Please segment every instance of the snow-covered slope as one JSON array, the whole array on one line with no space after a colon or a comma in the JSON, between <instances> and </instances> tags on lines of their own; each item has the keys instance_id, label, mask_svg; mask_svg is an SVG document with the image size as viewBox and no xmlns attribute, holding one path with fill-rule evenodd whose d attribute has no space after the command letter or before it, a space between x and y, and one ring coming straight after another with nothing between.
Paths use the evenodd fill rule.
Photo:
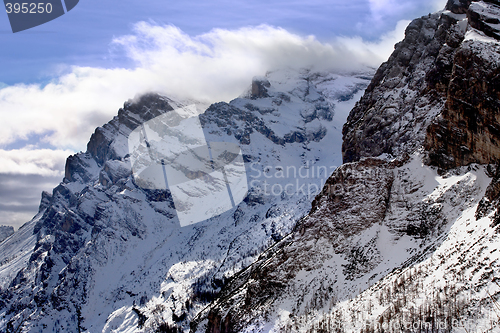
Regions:
<instances>
[{"instance_id":1,"label":"snow-covered slope","mask_svg":"<svg viewBox=\"0 0 500 333\"><path fill-rule=\"evenodd\" d=\"M498 308L498 299L500 295L499 276L499 255L498 250L500 243L497 218L493 212L483 216L477 214L477 198L484 190L490 179L484 176L484 168L473 165L468 172L462 168L458 175L449 175L444 179L436 176L437 181L444 182L457 194L452 200L457 204L453 209L458 216L454 216L445 235L426 256L413 265L403 265L363 292L355 297L338 303L321 313L312 311L307 322L304 317L296 320L303 323L304 332L316 332L319 327L328 327L328 322L342 325L346 331L358 331L364 328L374 332L399 332L404 328L411 328L417 332L435 331L444 332L500 332L500 312ZM468 192L471 201L461 200L460 195ZM434 193L434 198L439 198L440 192Z\"/></svg>"},{"instance_id":2,"label":"snow-covered slope","mask_svg":"<svg viewBox=\"0 0 500 333\"><path fill-rule=\"evenodd\" d=\"M350 110L369 82L371 72L350 74L320 73L309 71L282 70L255 79L247 93L229 103L220 103L210 106L199 118L208 141L237 143L242 149L250 190L244 201L235 208L203 222L180 228L170 191L140 189L134 182L127 143L129 134L141 124L175 108L194 103L190 101L178 101L152 94L127 102L112 121L95 131L88 145L87 151L67 158L65 180L50 194L44 193L39 215L0 245L0 330L10 332L130 332L175 329L189 330L189 321L212 300L229 277L251 264L260 253L290 232L298 220L310 210L311 202L335 167L341 164L341 128Z\"/></svg>"},{"instance_id":3,"label":"snow-covered slope","mask_svg":"<svg viewBox=\"0 0 500 333\"><path fill-rule=\"evenodd\" d=\"M465 249L475 244L468 236L473 233L479 235L487 229L492 238L487 256L499 242L492 228L488 228L489 218L476 222L475 211L490 181L483 167L475 165L452 170L447 175L439 176L436 169L424 165L420 154L416 154L406 160L388 162L368 158L360 162L345 164L335 171L325 187L323 195L318 197L310 214L302 220L293 233L282 240L250 267L238 275L223 292L223 297L202 313L197 320L197 332L216 332L224 326L226 332L295 332L297 326L304 330L322 319L321 313L333 313L330 320L337 325L341 324L347 332L359 331L366 323L377 324L380 314L395 304L391 298L377 304L373 295L371 311L367 307L369 290L379 290L391 285L395 275L398 279L430 261L440 273L427 278L426 287L441 280L440 274L446 274L447 279L441 282L454 283L447 277L462 266L475 267L470 261L461 263L458 259ZM400 293L400 297L415 297L396 289L392 294ZM478 271L474 273L479 278L485 271ZM404 283L411 284L416 282L404 279ZM419 304L419 299L406 302ZM426 288L421 286L421 291L425 294ZM359 292L371 287L364 294ZM335 331L332 323L329 331ZM358 301L367 297L365 303ZM356 317L351 317L351 309Z\"/></svg>"},{"instance_id":4,"label":"snow-covered slope","mask_svg":"<svg viewBox=\"0 0 500 333\"><path fill-rule=\"evenodd\" d=\"M460 236L469 234L456 231L467 223L467 231L474 230L476 209L490 181L483 167L475 166L453 170L440 177L436 169L424 165L420 153L406 159L389 162L373 159L366 159L357 163L348 163L336 170L325 186L324 193L315 200L311 213L301 221L294 232L276 245L254 264L232 281L222 298L200 315L197 332L217 332L215 327L223 323L229 327L225 332L284 332L294 332L293 326L307 327L309 321L323 313L336 310L340 307L339 302L350 302L348 307L357 308L355 320L341 320L348 332L359 330L370 317L353 299L361 292L393 272L408 267L418 267L420 262L431 256L439 256L435 249L448 249L449 244L459 240L465 244L472 244L466 239L460 240ZM375 324L380 312L374 311L371 319ZM388 309L391 303L389 299L382 310ZM346 310L343 315L347 318L350 313ZM454 256L460 256L458 249Z\"/></svg>"}]
</instances>

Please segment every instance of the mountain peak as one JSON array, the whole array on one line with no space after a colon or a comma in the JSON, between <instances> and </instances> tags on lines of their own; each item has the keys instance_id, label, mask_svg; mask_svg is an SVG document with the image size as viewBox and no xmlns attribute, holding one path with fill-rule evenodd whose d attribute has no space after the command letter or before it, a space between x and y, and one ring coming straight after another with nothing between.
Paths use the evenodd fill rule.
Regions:
<instances>
[{"instance_id":1,"label":"mountain peak","mask_svg":"<svg viewBox=\"0 0 500 333\"><path fill-rule=\"evenodd\" d=\"M249 190L242 201L225 211L217 211L209 218L192 225L182 226L178 216L184 207L174 200L172 190L142 188L134 176L128 137L139 127L180 107L197 104L191 101L182 102L157 94L149 94L127 101L110 122L96 129L87 146L87 152L75 154L67 159L64 180L49 194L44 192L38 215L15 235L0 244L0 317L0 330L35 331L42 329L46 331L135 331L139 329L157 330L176 327L189 330L189 321L219 293L223 284L237 272L251 264L260 253L290 232L298 220L310 210L312 201L329 175L341 162L341 127L349 111L368 83L369 72L347 75L335 72L288 71L267 73L266 77L253 80L250 93L228 103L220 102L197 112L205 142L231 143L241 149ZM205 206L218 207L222 196L207 196ZM226 174L231 177L233 170L229 168Z\"/></svg>"}]
</instances>

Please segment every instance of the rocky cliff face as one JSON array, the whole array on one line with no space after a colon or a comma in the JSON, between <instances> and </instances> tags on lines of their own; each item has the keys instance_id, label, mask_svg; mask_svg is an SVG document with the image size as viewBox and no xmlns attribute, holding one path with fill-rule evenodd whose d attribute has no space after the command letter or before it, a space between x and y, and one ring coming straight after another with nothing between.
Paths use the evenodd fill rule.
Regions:
<instances>
[{"instance_id":1,"label":"rocky cliff face","mask_svg":"<svg viewBox=\"0 0 500 333\"><path fill-rule=\"evenodd\" d=\"M344 162L352 162L364 157L375 157L384 153L396 156L412 151L421 145L426 135L426 130L433 118L437 116L445 104L447 83L451 70L451 63L448 58L455 48L460 45L465 31L457 24L457 20L452 13L436 13L413 21L407 28L405 39L395 46L395 50L386 63L382 64L360 101L351 112L343 129L343 154Z\"/></svg>"},{"instance_id":2,"label":"rocky cliff face","mask_svg":"<svg viewBox=\"0 0 500 333\"><path fill-rule=\"evenodd\" d=\"M429 163L444 168L448 168L471 163L496 163L500 155L500 118L499 114L500 106L499 100L500 96L500 45L489 42L465 41L453 56L453 67L447 91L446 105L440 115L428 129L424 145L429 152Z\"/></svg>"},{"instance_id":3,"label":"rocky cliff face","mask_svg":"<svg viewBox=\"0 0 500 333\"><path fill-rule=\"evenodd\" d=\"M407 27L405 40L397 44L389 60L381 66L361 99L352 110L343 129L343 156L345 164L335 171L314 201L312 210L290 234L261 256L257 262L234 277L221 292L221 296L193 321L192 332L342 332L400 332L404 327L418 332L433 331L482 330L497 324L496 303L500 290L498 286L498 215L499 189L496 163L500 157L498 149L499 71L499 44L495 30L498 26L498 1L450 0L444 11L415 20Z\"/></svg>"},{"instance_id":4,"label":"rocky cliff face","mask_svg":"<svg viewBox=\"0 0 500 333\"><path fill-rule=\"evenodd\" d=\"M343 154L345 162L356 161L363 157L376 156L385 153L397 156L404 152L410 152L423 145L429 153L428 163L445 169L473 163L495 163L499 156L498 139L499 81L499 48L495 31L500 13L497 2L449 1L445 11L415 20L407 28L406 37L396 48L390 59L379 68L365 95L352 111L344 128Z\"/></svg>"}]
</instances>

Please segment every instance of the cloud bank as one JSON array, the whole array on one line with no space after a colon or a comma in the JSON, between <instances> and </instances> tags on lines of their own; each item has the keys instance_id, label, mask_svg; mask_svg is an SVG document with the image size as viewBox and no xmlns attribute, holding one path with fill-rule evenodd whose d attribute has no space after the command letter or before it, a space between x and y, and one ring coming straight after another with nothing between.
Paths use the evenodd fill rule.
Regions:
<instances>
[{"instance_id":1,"label":"cloud bank","mask_svg":"<svg viewBox=\"0 0 500 333\"><path fill-rule=\"evenodd\" d=\"M49 191L57 184L61 181L64 174L64 168L66 157L73 153L71 150L64 150L38 149L35 147L27 147L20 149L8 150L0 149L0 225L9 225L14 226L16 230L23 224L31 219L37 211L40 201L40 195L42 191Z\"/></svg>"},{"instance_id":2,"label":"cloud bank","mask_svg":"<svg viewBox=\"0 0 500 333\"><path fill-rule=\"evenodd\" d=\"M42 191L49 190L54 187L57 183L61 181L61 177L52 177L37 175L28 175L6 174L0 173L0 204L0 225L9 225L14 226L16 230L23 224L29 221L37 213L40 202Z\"/></svg>"},{"instance_id":3,"label":"cloud bank","mask_svg":"<svg viewBox=\"0 0 500 333\"><path fill-rule=\"evenodd\" d=\"M41 141L56 148L82 150L94 129L111 119L125 100L144 92L155 91L174 96L192 98L208 102L227 101L241 94L249 84L252 77L280 67L313 67L317 69L335 69L345 71L355 71L367 66L376 67L389 56L395 43L403 37L404 23L399 23L396 30L384 36L376 43L365 42L360 38L337 38L329 43L321 43L314 36L301 37L283 29L267 26L250 27L233 30L215 29L205 34L192 37L173 26L160 26L149 23L141 22L134 26L133 34L117 38L112 42L134 62L134 68L119 68L111 69L73 66L70 71L45 85L17 85L0 89L0 116L2 120L0 135L0 147L35 134L41 137Z\"/></svg>"}]
</instances>

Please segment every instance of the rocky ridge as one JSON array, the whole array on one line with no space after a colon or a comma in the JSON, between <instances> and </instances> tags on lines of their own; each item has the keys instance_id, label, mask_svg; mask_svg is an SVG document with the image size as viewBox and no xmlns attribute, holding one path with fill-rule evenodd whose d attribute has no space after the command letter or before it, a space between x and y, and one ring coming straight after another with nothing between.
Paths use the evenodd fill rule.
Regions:
<instances>
[{"instance_id":1,"label":"rocky ridge","mask_svg":"<svg viewBox=\"0 0 500 333\"><path fill-rule=\"evenodd\" d=\"M343 152L345 162L356 161L363 157L373 157L384 153L396 156L413 151L423 144L429 153L429 163L445 169L473 163L495 163L499 152L497 145L498 133L496 129L499 94L498 90L499 56L498 42L490 31L495 26L492 22L500 16L498 3L494 1L462 2L449 1L445 11L415 20L407 27L405 39L397 45L389 60L380 67L363 97L350 114L343 130L344 135Z\"/></svg>"}]
</instances>

